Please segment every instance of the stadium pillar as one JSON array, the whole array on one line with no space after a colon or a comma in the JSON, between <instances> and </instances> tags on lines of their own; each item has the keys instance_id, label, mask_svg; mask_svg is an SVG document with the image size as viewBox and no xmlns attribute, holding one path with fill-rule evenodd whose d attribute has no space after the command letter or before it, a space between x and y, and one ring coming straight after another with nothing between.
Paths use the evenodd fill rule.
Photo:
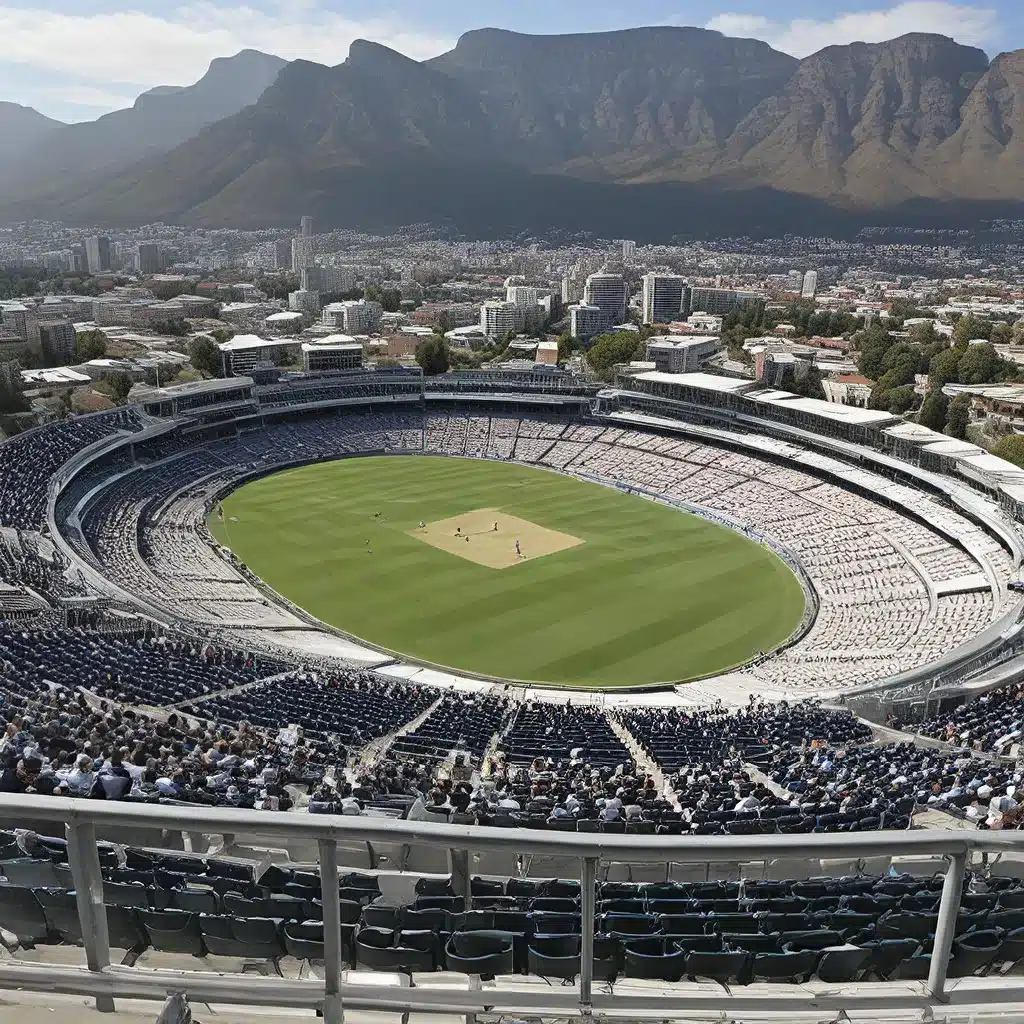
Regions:
<instances>
[{"instance_id":1,"label":"stadium pillar","mask_svg":"<svg viewBox=\"0 0 1024 1024\"><path fill-rule=\"evenodd\" d=\"M471 906L471 888L470 851L465 849L453 849L448 850L451 870L451 884L452 890L455 894L464 896L466 909Z\"/></svg>"},{"instance_id":2,"label":"stadium pillar","mask_svg":"<svg viewBox=\"0 0 1024 1024\"><path fill-rule=\"evenodd\" d=\"M323 1013L325 1024L342 1024L344 1017L341 992L342 956L341 931L341 916L339 894L337 845L333 839L319 840L319 863L321 879L321 895L323 912L325 997Z\"/></svg>"},{"instance_id":3,"label":"stadium pillar","mask_svg":"<svg viewBox=\"0 0 1024 1024\"><path fill-rule=\"evenodd\" d=\"M968 853L966 849L950 855L944 880L926 989L929 996L940 1001L949 1000L944 991L947 974L948 962L952 948L961 901Z\"/></svg>"},{"instance_id":4,"label":"stadium pillar","mask_svg":"<svg viewBox=\"0 0 1024 1024\"><path fill-rule=\"evenodd\" d=\"M592 986L594 966L595 892L598 858L588 857L581 860L581 938L580 991L581 1013L589 1017L592 1012Z\"/></svg>"},{"instance_id":5,"label":"stadium pillar","mask_svg":"<svg viewBox=\"0 0 1024 1024\"><path fill-rule=\"evenodd\" d=\"M103 883L94 824L87 822L75 822L66 826L69 857L76 894L77 907L89 971L103 973L110 965L108 928L103 893ZM96 998L96 1009L101 1012L114 1013L115 1009L113 997L99 994Z\"/></svg>"}]
</instances>

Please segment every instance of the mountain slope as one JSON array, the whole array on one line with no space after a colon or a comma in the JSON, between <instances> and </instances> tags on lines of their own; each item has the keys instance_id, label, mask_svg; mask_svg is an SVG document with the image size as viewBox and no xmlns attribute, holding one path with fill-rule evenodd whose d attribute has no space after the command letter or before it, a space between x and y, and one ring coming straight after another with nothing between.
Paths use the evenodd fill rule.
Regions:
<instances>
[{"instance_id":1,"label":"mountain slope","mask_svg":"<svg viewBox=\"0 0 1024 1024\"><path fill-rule=\"evenodd\" d=\"M919 225L940 208L914 201L941 202L943 217L965 216L957 201L1024 202L1024 51L1001 55L990 64L983 52L938 35L915 33L882 43L829 47L798 62L762 43L698 29L659 28L561 37L531 37L492 29L468 33L451 52L421 64L373 42L355 41L344 64L331 68L299 60L286 66L254 103L209 125L169 152L108 171L83 187L80 178L42 190L8 190L0 220L45 216L74 223L129 224L159 219L215 225L274 225L310 212L323 224L372 226L413 220L453 217L474 225L537 224L537 211L548 210L553 228L572 222L609 235L624 209L670 233L742 210L762 223L777 222L777 215L829 217L812 196L842 211L896 209ZM183 91L154 90L136 106L178 102ZM756 203L772 204L762 217Z\"/></svg>"},{"instance_id":2,"label":"mountain slope","mask_svg":"<svg viewBox=\"0 0 1024 1024\"><path fill-rule=\"evenodd\" d=\"M73 182L113 167L126 167L148 156L165 153L196 135L204 126L225 118L256 102L287 61L255 50L244 50L232 57L214 59L204 77L188 87L158 87L139 96L131 108L115 111L94 121L66 125L42 138L36 145L23 148L21 159L13 164L7 184L11 189L21 186L44 192L56 187L71 187Z\"/></svg>"},{"instance_id":3,"label":"mountain slope","mask_svg":"<svg viewBox=\"0 0 1024 1024\"><path fill-rule=\"evenodd\" d=\"M0 137L3 141L0 151L0 176L17 161L21 154L38 145L45 139L55 133L68 127L61 122L49 118L32 108L8 102L0 102Z\"/></svg>"}]
</instances>

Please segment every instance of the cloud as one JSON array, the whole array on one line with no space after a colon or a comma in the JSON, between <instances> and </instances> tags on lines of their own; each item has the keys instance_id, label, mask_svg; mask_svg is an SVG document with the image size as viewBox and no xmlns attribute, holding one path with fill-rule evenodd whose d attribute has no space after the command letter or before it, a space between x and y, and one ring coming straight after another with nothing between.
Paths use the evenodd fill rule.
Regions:
<instances>
[{"instance_id":1,"label":"cloud","mask_svg":"<svg viewBox=\"0 0 1024 1024\"><path fill-rule=\"evenodd\" d=\"M371 38L418 60L435 55L450 47L452 40L417 28L406 19L386 13L359 18L320 9L314 0L294 0L268 12L244 5L224 6L203 2L168 8L160 15L133 11L70 13L34 8L0 6L0 65L7 64L93 82L98 90L116 94L118 83L147 88L157 85L187 85L200 78L213 58L230 55L244 48L255 48L289 59L301 58L335 66L346 58L350 42L357 37Z\"/></svg>"},{"instance_id":2,"label":"cloud","mask_svg":"<svg viewBox=\"0 0 1024 1024\"><path fill-rule=\"evenodd\" d=\"M880 42L908 33L925 31L954 37L960 43L982 47L997 42L997 12L990 8L951 3L944 0L911 0L888 9L841 13L827 20L802 19L782 20L742 13L722 13L711 19L705 26L728 35L762 39L778 49L801 58L827 46L857 41Z\"/></svg>"}]
</instances>

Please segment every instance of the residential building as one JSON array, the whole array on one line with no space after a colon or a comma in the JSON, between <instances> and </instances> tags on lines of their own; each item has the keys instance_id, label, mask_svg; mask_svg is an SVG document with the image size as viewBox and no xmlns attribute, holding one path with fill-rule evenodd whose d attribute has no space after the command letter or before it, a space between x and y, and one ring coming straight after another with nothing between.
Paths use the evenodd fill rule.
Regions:
<instances>
[{"instance_id":1,"label":"residential building","mask_svg":"<svg viewBox=\"0 0 1024 1024\"><path fill-rule=\"evenodd\" d=\"M150 275L158 273L163 269L163 260L161 248L158 243L140 243L137 248L136 257L136 265L138 272L142 275Z\"/></svg>"},{"instance_id":2,"label":"residential building","mask_svg":"<svg viewBox=\"0 0 1024 1024\"><path fill-rule=\"evenodd\" d=\"M309 265L305 270L307 283L305 287L325 293L342 293L354 290L356 283L356 276L351 268L315 265Z\"/></svg>"},{"instance_id":3,"label":"residential building","mask_svg":"<svg viewBox=\"0 0 1024 1024\"><path fill-rule=\"evenodd\" d=\"M68 320L49 320L38 324L40 346L44 362L52 366L64 366L75 362L77 358L77 337L74 325Z\"/></svg>"},{"instance_id":4,"label":"residential building","mask_svg":"<svg viewBox=\"0 0 1024 1024\"><path fill-rule=\"evenodd\" d=\"M305 215L300 218L300 233L302 238L311 239L314 234L314 224L312 216Z\"/></svg>"},{"instance_id":5,"label":"residential building","mask_svg":"<svg viewBox=\"0 0 1024 1024\"><path fill-rule=\"evenodd\" d=\"M583 304L570 307L570 332L573 338L587 340L601 333L604 328L603 318L604 314L599 307Z\"/></svg>"},{"instance_id":6,"label":"residential building","mask_svg":"<svg viewBox=\"0 0 1024 1024\"><path fill-rule=\"evenodd\" d=\"M584 304L601 309L603 330L626 320L626 308L627 288L624 278L621 274L599 273L588 276L584 290Z\"/></svg>"},{"instance_id":7,"label":"residential building","mask_svg":"<svg viewBox=\"0 0 1024 1024\"><path fill-rule=\"evenodd\" d=\"M285 271L292 268L292 240L287 238L274 240L272 247L272 266L274 270Z\"/></svg>"},{"instance_id":8,"label":"residential building","mask_svg":"<svg viewBox=\"0 0 1024 1024\"><path fill-rule=\"evenodd\" d=\"M536 306L540 297L540 288L516 285L506 287L506 301L525 308Z\"/></svg>"},{"instance_id":9,"label":"residential building","mask_svg":"<svg viewBox=\"0 0 1024 1024\"><path fill-rule=\"evenodd\" d=\"M633 240L627 240L623 239L621 243L622 247L622 259L624 264L629 264L634 260L636 252L636 242Z\"/></svg>"},{"instance_id":10,"label":"residential building","mask_svg":"<svg viewBox=\"0 0 1024 1024\"><path fill-rule=\"evenodd\" d=\"M737 311L763 307L765 297L761 292L709 287L692 287L690 294L690 306L685 312L700 312L724 316Z\"/></svg>"},{"instance_id":11,"label":"residential building","mask_svg":"<svg viewBox=\"0 0 1024 1024\"><path fill-rule=\"evenodd\" d=\"M350 338L340 335L333 335L314 343L302 343L303 368L307 372L324 372L362 369L363 349L361 344Z\"/></svg>"},{"instance_id":12,"label":"residential building","mask_svg":"<svg viewBox=\"0 0 1024 1024\"><path fill-rule=\"evenodd\" d=\"M812 270L808 270L803 277L801 292L801 298L814 298L816 293L818 276L816 271Z\"/></svg>"},{"instance_id":13,"label":"residential building","mask_svg":"<svg viewBox=\"0 0 1024 1024\"><path fill-rule=\"evenodd\" d=\"M293 272L299 272L311 266L313 261L313 247L312 238L299 236L292 239L291 244L291 268Z\"/></svg>"},{"instance_id":14,"label":"residential building","mask_svg":"<svg viewBox=\"0 0 1024 1024\"><path fill-rule=\"evenodd\" d=\"M672 373L689 373L699 371L704 363L721 348L721 340L716 337L687 337L663 336L649 339L647 346L647 361L652 362L658 371Z\"/></svg>"},{"instance_id":15,"label":"residential building","mask_svg":"<svg viewBox=\"0 0 1024 1024\"><path fill-rule=\"evenodd\" d=\"M496 339L518 333L523 330L525 319L525 309L513 302L490 301L483 304L480 309L480 325L489 339Z\"/></svg>"},{"instance_id":16,"label":"residential building","mask_svg":"<svg viewBox=\"0 0 1024 1024\"><path fill-rule=\"evenodd\" d=\"M111 271L111 244L108 236L92 236L85 239L84 247L87 270L91 274L97 274Z\"/></svg>"},{"instance_id":17,"label":"residential building","mask_svg":"<svg viewBox=\"0 0 1024 1024\"><path fill-rule=\"evenodd\" d=\"M326 327L343 331L348 335L373 333L379 330L383 311L379 303L363 299L329 303L322 311L321 322Z\"/></svg>"},{"instance_id":18,"label":"residential building","mask_svg":"<svg viewBox=\"0 0 1024 1024\"><path fill-rule=\"evenodd\" d=\"M787 280L787 290L792 293L799 293L802 289L804 276L802 272L796 269L788 271Z\"/></svg>"},{"instance_id":19,"label":"residential building","mask_svg":"<svg viewBox=\"0 0 1024 1024\"><path fill-rule=\"evenodd\" d=\"M664 324L678 320L684 309L688 296L689 290L687 282L683 277L676 275L651 273L643 277L643 324Z\"/></svg>"},{"instance_id":20,"label":"residential building","mask_svg":"<svg viewBox=\"0 0 1024 1024\"><path fill-rule=\"evenodd\" d=\"M306 314L312 316L319 314L321 309L319 292L304 289L300 289L289 294L289 310Z\"/></svg>"}]
</instances>

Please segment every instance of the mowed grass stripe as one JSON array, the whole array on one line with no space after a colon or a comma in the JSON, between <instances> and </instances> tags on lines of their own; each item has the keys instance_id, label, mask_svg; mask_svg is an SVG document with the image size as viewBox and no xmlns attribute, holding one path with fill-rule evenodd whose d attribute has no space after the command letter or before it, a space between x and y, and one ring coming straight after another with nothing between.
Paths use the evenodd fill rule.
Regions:
<instances>
[{"instance_id":1,"label":"mowed grass stripe","mask_svg":"<svg viewBox=\"0 0 1024 1024\"><path fill-rule=\"evenodd\" d=\"M344 459L282 472L249 484L224 501L225 513L239 522L210 522L215 534L271 586L320 618L366 640L413 657L465 671L568 685L611 687L694 678L731 667L784 640L799 623L804 597L796 578L776 555L731 530L634 496L544 471L506 463L413 456ZM584 544L533 560L502 569L492 569L452 555L407 534L422 520L428 523L490 507L583 540Z\"/></svg>"}]
</instances>

